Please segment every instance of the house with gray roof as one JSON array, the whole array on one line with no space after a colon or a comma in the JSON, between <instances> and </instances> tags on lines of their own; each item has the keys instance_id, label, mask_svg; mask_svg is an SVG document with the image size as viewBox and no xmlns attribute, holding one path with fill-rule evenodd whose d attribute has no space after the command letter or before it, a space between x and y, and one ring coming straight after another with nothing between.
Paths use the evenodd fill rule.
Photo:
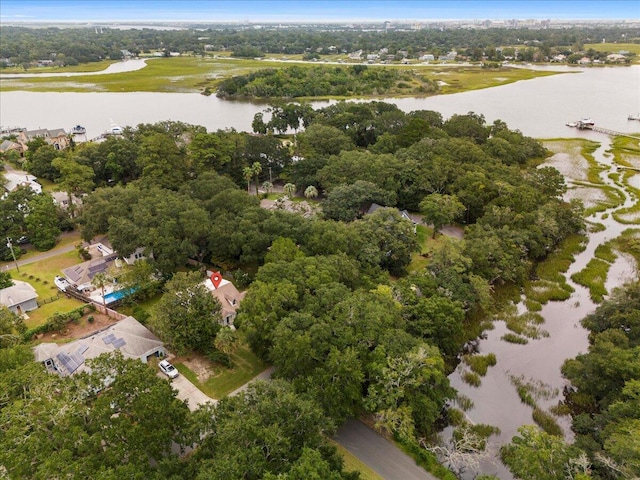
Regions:
<instances>
[{"instance_id":1,"label":"house with gray roof","mask_svg":"<svg viewBox=\"0 0 640 480\"><path fill-rule=\"evenodd\" d=\"M80 291L85 291L85 292L93 290L92 281L96 274L106 272L114 263L118 256L117 253L110 253L110 254L84 262L62 270L62 272L68 282Z\"/></svg>"},{"instance_id":2,"label":"house with gray roof","mask_svg":"<svg viewBox=\"0 0 640 480\"><path fill-rule=\"evenodd\" d=\"M27 143L37 138L43 138L47 144L52 145L57 150L62 150L70 145L69 136L64 129L59 128L57 129L46 129L26 130L19 133L18 137L18 141L22 146L25 151L27 148Z\"/></svg>"},{"instance_id":3,"label":"house with gray roof","mask_svg":"<svg viewBox=\"0 0 640 480\"><path fill-rule=\"evenodd\" d=\"M33 348L35 360L43 363L50 372L63 376L68 376L80 371L89 371L85 361L99 356L104 353L112 353L118 349L125 358L138 359L145 363L152 357L165 357L167 353L162 342L143 325L134 318L130 316L107 328L93 333L87 337L65 344L41 343Z\"/></svg>"},{"instance_id":4,"label":"house with gray roof","mask_svg":"<svg viewBox=\"0 0 640 480\"><path fill-rule=\"evenodd\" d=\"M32 175L27 174L23 172L19 172L15 171L17 172L5 173L4 176L6 181L4 187L9 193L15 190L20 186L24 186L29 187L37 194L42 193L42 186L37 182L37 178Z\"/></svg>"},{"instance_id":5,"label":"house with gray roof","mask_svg":"<svg viewBox=\"0 0 640 480\"><path fill-rule=\"evenodd\" d=\"M38 308L37 299L38 295L33 287L29 283L17 280L14 280L14 285L0 290L0 303L8 307L13 312L19 315Z\"/></svg>"}]
</instances>

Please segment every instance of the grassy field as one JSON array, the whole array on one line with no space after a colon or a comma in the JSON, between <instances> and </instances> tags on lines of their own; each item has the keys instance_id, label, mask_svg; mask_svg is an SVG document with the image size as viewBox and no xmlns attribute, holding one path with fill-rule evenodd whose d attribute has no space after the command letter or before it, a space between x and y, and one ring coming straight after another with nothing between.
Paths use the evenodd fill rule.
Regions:
<instances>
[{"instance_id":1,"label":"grassy field","mask_svg":"<svg viewBox=\"0 0 640 480\"><path fill-rule=\"evenodd\" d=\"M428 265L430 257L437 251L443 247L448 241L455 241L455 239L442 234L437 234L435 239L432 238L433 232L432 228L422 224L417 225L417 239L420 246L420 252L417 252L412 255L412 260L407 269L410 272L416 272L422 270Z\"/></svg>"},{"instance_id":2,"label":"grassy field","mask_svg":"<svg viewBox=\"0 0 640 480\"><path fill-rule=\"evenodd\" d=\"M80 64L74 66L54 67L38 67L26 69L19 67L11 67L0 70L0 73L5 74L22 74L26 73L30 74L39 73L47 74L56 73L71 73L94 72L105 70L110 65L114 63L118 63L117 61L109 60L102 61Z\"/></svg>"},{"instance_id":3,"label":"grassy field","mask_svg":"<svg viewBox=\"0 0 640 480\"><path fill-rule=\"evenodd\" d=\"M229 369L216 365L214 374L204 382L200 382L196 374L187 367L184 363L178 362L175 363L176 368L188 379L209 397L216 399L220 399L227 395L246 383L260 373L266 369L268 365L254 355L246 344L242 343L237 350L231 356L234 367Z\"/></svg>"},{"instance_id":4,"label":"grassy field","mask_svg":"<svg viewBox=\"0 0 640 480\"><path fill-rule=\"evenodd\" d=\"M584 49L592 49L598 51L616 53L620 52L621 50L626 51L633 53L637 55L640 54L640 44L630 43L593 43L589 44L584 44Z\"/></svg>"},{"instance_id":5,"label":"grassy field","mask_svg":"<svg viewBox=\"0 0 640 480\"><path fill-rule=\"evenodd\" d=\"M293 65L305 67L318 66L318 63L287 61L272 60L236 59L220 56L216 57L190 57L158 58L148 61L147 66L139 71L99 75L64 77L5 79L0 83L0 91L23 90L36 91L83 92L133 92L137 91L156 92L202 92L207 88L214 92L218 83L225 77L244 74L263 68L282 68ZM462 91L480 89L557 73L510 68L488 69L473 66L457 67L453 66L397 65L388 66L369 66L369 68L392 68L409 69L441 84L441 93L456 93ZM408 95L415 96L418 92L407 92Z\"/></svg>"}]
</instances>

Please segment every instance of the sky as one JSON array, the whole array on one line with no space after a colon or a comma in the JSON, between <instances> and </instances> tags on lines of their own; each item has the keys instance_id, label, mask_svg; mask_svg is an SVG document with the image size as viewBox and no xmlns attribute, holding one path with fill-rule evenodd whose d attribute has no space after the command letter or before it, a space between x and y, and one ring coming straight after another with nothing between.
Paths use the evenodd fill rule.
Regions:
<instances>
[{"instance_id":1,"label":"sky","mask_svg":"<svg viewBox=\"0 0 640 480\"><path fill-rule=\"evenodd\" d=\"M150 21L163 22L313 22L396 21L425 22L437 20L532 19L617 19L640 20L640 0L365 0L108 0L0 0L0 25L4 22L132 22Z\"/></svg>"}]
</instances>

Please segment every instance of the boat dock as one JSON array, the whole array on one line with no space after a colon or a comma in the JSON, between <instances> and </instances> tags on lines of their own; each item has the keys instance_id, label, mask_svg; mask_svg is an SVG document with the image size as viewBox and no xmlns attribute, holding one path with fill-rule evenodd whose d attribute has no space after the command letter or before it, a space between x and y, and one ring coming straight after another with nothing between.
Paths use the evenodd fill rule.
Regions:
<instances>
[{"instance_id":1,"label":"boat dock","mask_svg":"<svg viewBox=\"0 0 640 480\"><path fill-rule=\"evenodd\" d=\"M638 140L640 140L640 137L617 131L612 130L597 126L592 122L576 121L578 122L570 122L565 125L577 128L581 130L586 130L586 129L605 134L613 136L621 136Z\"/></svg>"}]
</instances>

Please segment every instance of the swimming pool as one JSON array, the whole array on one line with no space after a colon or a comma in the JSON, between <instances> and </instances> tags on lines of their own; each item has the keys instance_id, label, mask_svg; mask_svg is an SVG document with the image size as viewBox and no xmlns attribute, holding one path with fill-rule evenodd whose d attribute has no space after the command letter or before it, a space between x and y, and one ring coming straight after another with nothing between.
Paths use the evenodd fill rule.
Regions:
<instances>
[{"instance_id":1,"label":"swimming pool","mask_svg":"<svg viewBox=\"0 0 640 480\"><path fill-rule=\"evenodd\" d=\"M104 300L106 304L112 303L134 293L136 289L132 288L124 289L112 292L104 296Z\"/></svg>"}]
</instances>

